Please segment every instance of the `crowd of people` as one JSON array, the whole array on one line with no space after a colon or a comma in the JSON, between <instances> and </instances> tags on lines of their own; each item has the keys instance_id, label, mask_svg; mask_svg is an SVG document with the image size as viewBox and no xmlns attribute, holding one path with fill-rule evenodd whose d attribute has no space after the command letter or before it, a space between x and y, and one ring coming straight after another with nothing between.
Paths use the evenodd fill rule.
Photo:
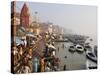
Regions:
<instances>
[{"instance_id":1,"label":"crowd of people","mask_svg":"<svg viewBox=\"0 0 100 75\"><path fill-rule=\"evenodd\" d=\"M45 64L45 69L46 73L48 71L58 71L59 69L59 62L60 62L59 58L56 57L56 47L55 49L54 44L53 44L50 43L46 44L43 57Z\"/></svg>"},{"instance_id":2,"label":"crowd of people","mask_svg":"<svg viewBox=\"0 0 100 75\"><path fill-rule=\"evenodd\" d=\"M12 64L12 68L15 74L16 73L26 73L39 72L43 72L54 71L58 71L59 69L59 62L60 62L59 58L56 57L56 51L55 44L54 40L55 38L52 33L51 35L49 34L45 34L45 40L44 38L45 43L44 45L44 49L42 53L43 54L38 57L33 56L33 51L36 51L33 49L35 49L34 47L36 43L36 40L31 39L31 41L28 37L28 39L21 39L21 43L19 44L12 44L11 51L11 61L13 65ZM38 39L39 39L39 37L35 37ZM34 42L34 43L31 42L35 41ZM37 41L40 42L42 41Z\"/></svg>"},{"instance_id":3,"label":"crowd of people","mask_svg":"<svg viewBox=\"0 0 100 75\"><path fill-rule=\"evenodd\" d=\"M31 68L32 64L32 61L31 63L32 57L32 47L24 47L26 46L21 44L17 46L13 46L12 49L12 50L11 54L12 52L11 57L12 57L11 61L13 65L14 69L13 67L15 73L28 73L32 72L32 66Z\"/></svg>"},{"instance_id":4,"label":"crowd of people","mask_svg":"<svg viewBox=\"0 0 100 75\"><path fill-rule=\"evenodd\" d=\"M57 56L56 58L56 51L54 39L55 38L52 33L50 36L50 34L46 34L45 36L45 40L44 49L42 54L43 54L41 58L38 60L36 60L35 64L36 64L34 68L34 69L38 69L36 70L33 71L35 72L44 72L57 71L59 70L59 66L60 60ZM38 62L37 63L37 61L38 61Z\"/></svg>"}]
</instances>

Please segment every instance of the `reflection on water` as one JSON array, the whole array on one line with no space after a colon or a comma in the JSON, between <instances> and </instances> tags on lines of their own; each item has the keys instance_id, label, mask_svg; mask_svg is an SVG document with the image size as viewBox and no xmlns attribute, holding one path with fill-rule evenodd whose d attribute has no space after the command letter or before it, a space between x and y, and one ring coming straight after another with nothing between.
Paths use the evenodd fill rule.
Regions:
<instances>
[{"instance_id":1,"label":"reflection on water","mask_svg":"<svg viewBox=\"0 0 100 75\"><path fill-rule=\"evenodd\" d=\"M60 63L60 67L62 71L63 69L63 67L66 63L66 69L69 70L73 70L86 69L86 61L87 61L85 52L84 52L81 54L76 52L74 53L69 52L68 49L71 44L71 43L57 43L56 46L57 49L59 46L59 51L57 50L56 56L59 57L61 62ZM64 48L61 46L64 44ZM64 57L67 56L67 58Z\"/></svg>"}]
</instances>

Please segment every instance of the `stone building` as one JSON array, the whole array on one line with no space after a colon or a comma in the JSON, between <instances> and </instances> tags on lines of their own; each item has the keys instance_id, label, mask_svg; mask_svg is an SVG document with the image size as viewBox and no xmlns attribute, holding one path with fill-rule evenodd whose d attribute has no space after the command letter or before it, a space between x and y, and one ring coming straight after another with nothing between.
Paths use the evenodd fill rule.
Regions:
<instances>
[{"instance_id":1,"label":"stone building","mask_svg":"<svg viewBox=\"0 0 100 75\"><path fill-rule=\"evenodd\" d=\"M26 3L25 2L21 10L20 17L20 22L21 26L25 27L25 28L29 27L30 16L29 9Z\"/></svg>"}]
</instances>

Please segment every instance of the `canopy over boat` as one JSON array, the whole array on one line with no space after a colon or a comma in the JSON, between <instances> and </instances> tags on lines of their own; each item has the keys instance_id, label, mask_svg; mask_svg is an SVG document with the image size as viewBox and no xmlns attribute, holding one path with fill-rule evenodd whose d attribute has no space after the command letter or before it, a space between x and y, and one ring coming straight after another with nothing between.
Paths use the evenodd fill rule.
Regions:
<instances>
[{"instance_id":1,"label":"canopy over boat","mask_svg":"<svg viewBox=\"0 0 100 75\"><path fill-rule=\"evenodd\" d=\"M56 49L53 45L49 44L51 45L48 45L48 47L53 49L56 50Z\"/></svg>"}]
</instances>

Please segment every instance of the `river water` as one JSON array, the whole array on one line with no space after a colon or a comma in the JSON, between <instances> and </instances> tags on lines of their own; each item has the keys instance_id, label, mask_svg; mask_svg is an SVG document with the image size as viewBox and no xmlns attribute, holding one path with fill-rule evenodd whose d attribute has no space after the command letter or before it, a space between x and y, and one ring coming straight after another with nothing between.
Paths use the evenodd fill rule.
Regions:
<instances>
[{"instance_id":1,"label":"river water","mask_svg":"<svg viewBox=\"0 0 100 75\"><path fill-rule=\"evenodd\" d=\"M62 71L65 64L66 66L66 70L78 70L87 69L87 65L88 58L87 60L85 51L82 53L81 54L77 52L72 53L70 52L69 52L68 48L69 50L69 46L73 43L67 42L69 43L65 42L67 43L57 43L55 45L57 49L56 54L56 58L57 56L60 60L60 70ZM64 44L64 48L62 47L63 45ZM88 63L92 63L90 62L88 62ZM64 57L67 56L66 58ZM59 47L59 51L58 49Z\"/></svg>"}]
</instances>

